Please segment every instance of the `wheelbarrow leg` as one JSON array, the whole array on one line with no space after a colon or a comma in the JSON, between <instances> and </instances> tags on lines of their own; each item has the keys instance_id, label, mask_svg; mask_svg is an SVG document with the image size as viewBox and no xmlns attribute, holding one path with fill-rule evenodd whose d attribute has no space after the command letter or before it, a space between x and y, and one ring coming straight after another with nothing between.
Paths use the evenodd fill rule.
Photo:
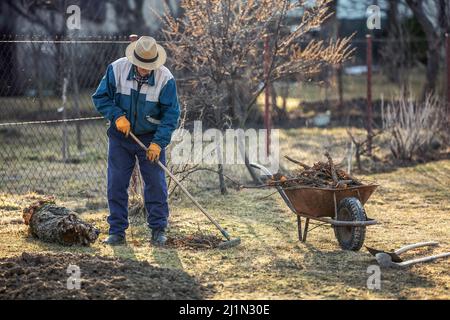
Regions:
<instances>
[{"instance_id":1,"label":"wheelbarrow leg","mask_svg":"<svg viewBox=\"0 0 450 320\"><path fill-rule=\"evenodd\" d=\"M298 232L298 237L300 242L302 242L302 233L301 218L298 214L297 216L297 220Z\"/></svg>"},{"instance_id":2,"label":"wheelbarrow leg","mask_svg":"<svg viewBox=\"0 0 450 320\"><path fill-rule=\"evenodd\" d=\"M298 238L300 242L304 243L306 242L309 225L309 218L305 218L305 226L302 233L302 226L301 219L300 215L297 215L297 220L298 234Z\"/></svg>"},{"instance_id":3,"label":"wheelbarrow leg","mask_svg":"<svg viewBox=\"0 0 450 320\"><path fill-rule=\"evenodd\" d=\"M307 238L307 236L309 225L309 220L311 219L307 218L306 219L303 235L302 242L305 243Z\"/></svg>"}]
</instances>

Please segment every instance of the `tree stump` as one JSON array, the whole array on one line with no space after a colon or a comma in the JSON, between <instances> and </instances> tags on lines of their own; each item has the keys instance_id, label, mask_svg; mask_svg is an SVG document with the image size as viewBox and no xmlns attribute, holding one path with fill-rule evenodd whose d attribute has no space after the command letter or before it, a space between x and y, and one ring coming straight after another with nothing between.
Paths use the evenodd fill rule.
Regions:
<instances>
[{"instance_id":1,"label":"tree stump","mask_svg":"<svg viewBox=\"0 0 450 320\"><path fill-rule=\"evenodd\" d=\"M23 210L23 217L25 224L29 226L29 230L32 236L45 242L56 243L67 246L78 245L88 246L98 238L99 230L92 225L81 220L76 213L64 207L57 206L52 198L46 198L38 201Z\"/></svg>"}]
</instances>

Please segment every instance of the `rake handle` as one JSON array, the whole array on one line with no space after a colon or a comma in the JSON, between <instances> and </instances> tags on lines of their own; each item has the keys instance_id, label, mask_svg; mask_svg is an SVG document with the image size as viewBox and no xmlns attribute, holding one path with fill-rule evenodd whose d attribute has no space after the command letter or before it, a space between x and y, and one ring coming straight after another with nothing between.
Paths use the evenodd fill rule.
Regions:
<instances>
[{"instance_id":1,"label":"rake handle","mask_svg":"<svg viewBox=\"0 0 450 320\"><path fill-rule=\"evenodd\" d=\"M170 171L167 167L158 160L157 163L162 170L175 182L188 197L207 218L219 229L222 234L228 241L231 239L227 231L222 228L214 218L210 215L208 213L198 202L189 192L178 180ZM130 131L129 135L140 147L146 151L149 149L131 132Z\"/></svg>"}]
</instances>

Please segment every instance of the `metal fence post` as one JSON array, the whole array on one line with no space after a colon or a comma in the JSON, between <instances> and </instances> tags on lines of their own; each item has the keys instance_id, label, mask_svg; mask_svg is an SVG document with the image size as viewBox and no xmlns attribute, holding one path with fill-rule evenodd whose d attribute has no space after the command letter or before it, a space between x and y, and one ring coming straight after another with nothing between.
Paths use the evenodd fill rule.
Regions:
<instances>
[{"instance_id":1,"label":"metal fence post","mask_svg":"<svg viewBox=\"0 0 450 320\"><path fill-rule=\"evenodd\" d=\"M74 104L76 117L79 118L81 117L80 102L80 93L78 79L78 72L76 63L75 58L76 60L76 52L75 48L77 41L72 41L74 42L67 45L70 47L69 53L70 57L70 65L72 82L73 86ZM75 124L76 128L76 133L77 147L79 152L81 152L83 148L82 140L82 136L81 123L78 122Z\"/></svg>"},{"instance_id":2,"label":"metal fence post","mask_svg":"<svg viewBox=\"0 0 450 320\"><path fill-rule=\"evenodd\" d=\"M372 155L372 130L373 112L372 107L373 109L372 100L372 37L369 33L367 36L366 34L367 42L367 130L368 138L367 136L368 146L368 156L371 157Z\"/></svg>"},{"instance_id":3,"label":"metal fence post","mask_svg":"<svg viewBox=\"0 0 450 320\"><path fill-rule=\"evenodd\" d=\"M133 196L142 195L143 195L143 186L141 183L140 171L139 166L139 162L136 156L135 164L132 175L131 180L131 192ZM130 42L134 42L138 40L138 35L134 34L130 34L132 35L129 35L129 40ZM142 188L139 187L141 186Z\"/></svg>"},{"instance_id":4,"label":"metal fence post","mask_svg":"<svg viewBox=\"0 0 450 320\"><path fill-rule=\"evenodd\" d=\"M138 39L138 35L134 34L130 34L132 35L129 35L129 41L132 42L137 41Z\"/></svg>"},{"instance_id":5,"label":"metal fence post","mask_svg":"<svg viewBox=\"0 0 450 320\"><path fill-rule=\"evenodd\" d=\"M62 123L63 128L62 133L63 133L61 150L62 150L62 159L64 163L68 162L68 161L70 157L69 145L68 132L68 124L65 120L67 120L67 93L68 79L66 76L63 79L62 94L62 104L61 109L62 113L63 125Z\"/></svg>"},{"instance_id":6,"label":"metal fence post","mask_svg":"<svg viewBox=\"0 0 450 320\"><path fill-rule=\"evenodd\" d=\"M264 35L264 66L265 82L266 82L265 89L265 108L264 121L266 132L266 155L269 156L270 154L270 131L271 127L270 104L270 78L269 71L270 66L269 45L269 39L268 35Z\"/></svg>"},{"instance_id":7,"label":"metal fence post","mask_svg":"<svg viewBox=\"0 0 450 320\"><path fill-rule=\"evenodd\" d=\"M446 54L447 74L447 80L446 78L447 86L447 113L449 123L450 121L450 37L448 33L446 33Z\"/></svg>"}]
</instances>

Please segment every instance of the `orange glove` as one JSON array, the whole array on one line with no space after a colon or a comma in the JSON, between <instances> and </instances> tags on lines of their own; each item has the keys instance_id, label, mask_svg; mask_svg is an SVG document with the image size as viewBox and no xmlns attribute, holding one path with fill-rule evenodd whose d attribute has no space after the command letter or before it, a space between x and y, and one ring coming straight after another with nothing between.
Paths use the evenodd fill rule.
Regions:
<instances>
[{"instance_id":1,"label":"orange glove","mask_svg":"<svg viewBox=\"0 0 450 320\"><path fill-rule=\"evenodd\" d=\"M157 162L159 159L161 148L159 145L155 143L151 143L147 151L147 157L150 161L155 162Z\"/></svg>"},{"instance_id":2,"label":"orange glove","mask_svg":"<svg viewBox=\"0 0 450 320\"><path fill-rule=\"evenodd\" d=\"M127 137L130 132L131 128L131 125L125 115L123 115L116 119L115 123L118 130L119 131L123 133Z\"/></svg>"}]
</instances>

